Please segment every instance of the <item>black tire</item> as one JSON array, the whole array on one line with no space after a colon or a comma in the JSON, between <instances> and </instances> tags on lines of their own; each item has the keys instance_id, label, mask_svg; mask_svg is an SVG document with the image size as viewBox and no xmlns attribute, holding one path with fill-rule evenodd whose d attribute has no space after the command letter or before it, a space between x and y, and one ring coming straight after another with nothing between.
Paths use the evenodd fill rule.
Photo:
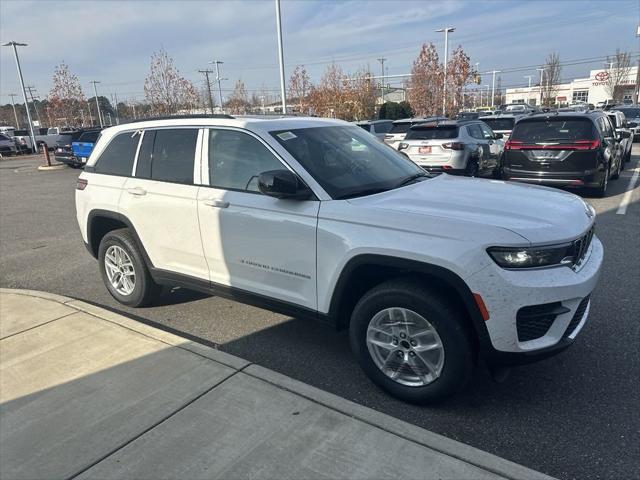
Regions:
<instances>
[{"instance_id":1,"label":"black tire","mask_svg":"<svg viewBox=\"0 0 640 480\"><path fill-rule=\"evenodd\" d=\"M610 175L608 168L601 182L600 186L599 186L592 190L592 195L595 197L600 198L604 198L606 195L607 188L608 184L608 180Z\"/></svg>"},{"instance_id":2,"label":"black tire","mask_svg":"<svg viewBox=\"0 0 640 480\"><path fill-rule=\"evenodd\" d=\"M625 163L628 162L630 162L631 158L631 148L628 153L625 156L625 160L624 158Z\"/></svg>"},{"instance_id":3,"label":"black tire","mask_svg":"<svg viewBox=\"0 0 640 480\"><path fill-rule=\"evenodd\" d=\"M478 177L479 171L479 163L478 159L474 157L470 157L467 163L467 165L464 172L464 175L470 177Z\"/></svg>"},{"instance_id":4,"label":"black tire","mask_svg":"<svg viewBox=\"0 0 640 480\"><path fill-rule=\"evenodd\" d=\"M108 232L102 239L100 243L98 255L100 272L104 283L111 295L119 302L125 305L133 307L140 307L148 305L156 298L162 288L154 282L147 268L142 255L132 234L128 229L119 229ZM130 258L135 272L135 283L133 291L128 295L124 295L118 292L111 284L108 279L105 266L105 254L108 248L114 244L122 248Z\"/></svg>"},{"instance_id":5,"label":"black tire","mask_svg":"<svg viewBox=\"0 0 640 480\"><path fill-rule=\"evenodd\" d=\"M387 281L373 288L358 301L352 313L350 327L350 341L352 350L362 369L376 385L401 400L418 404L434 403L444 400L462 389L466 384L474 367L472 344L467 330L464 325L464 314L443 296L424 286L416 279L407 278ZM390 307L403 307L413 311L427 319L436 330L442 342L444 350L444 361L440 376L427 385L419 386L410 386L399 383L392 379L376 366L367 347L367 330L370 322L378 312Z\"/></svg>"},{"instance_id":6,"label":"black tire","mask_svg":"<svg viewBox=\"0 0 640 480\"><path fill-rule=\"evenodd\" d=\"M618 166L615 173L613 174L611 178L612 180L616 180L619 179L620 175L622 169L623 161L624 160L620 159Z\"/></svg>"}]
</instances>

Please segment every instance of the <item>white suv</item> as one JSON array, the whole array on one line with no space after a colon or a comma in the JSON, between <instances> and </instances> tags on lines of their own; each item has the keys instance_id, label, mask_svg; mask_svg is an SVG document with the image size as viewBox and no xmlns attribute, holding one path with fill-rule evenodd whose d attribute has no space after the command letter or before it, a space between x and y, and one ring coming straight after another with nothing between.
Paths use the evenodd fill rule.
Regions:
<instances>
[{"instance_id":1,"label":"white suv","mask_svg":"<svg viewBox=\"0 0 640 480\"><path fill-rule=\"evenodd\" d=\"M423 403L439 400L461 389L476 363L486 361L491 368L543 358L569 346L587 320L591 294L597 282L603 258L603 246L593 234L594 210L578 196L549 188L446 175L433 177L362 129L342 121L306 118L259 119L210 116L146 121L104 129L76 186L77 219L88 250L98 259L102 277L110 293L124 305L139 306L149 303L161 285L178 285L216 294L293 316L323 320L349 330L352 348L366 374L379 386L404 400Z\"/></svg>"}]
</instances>

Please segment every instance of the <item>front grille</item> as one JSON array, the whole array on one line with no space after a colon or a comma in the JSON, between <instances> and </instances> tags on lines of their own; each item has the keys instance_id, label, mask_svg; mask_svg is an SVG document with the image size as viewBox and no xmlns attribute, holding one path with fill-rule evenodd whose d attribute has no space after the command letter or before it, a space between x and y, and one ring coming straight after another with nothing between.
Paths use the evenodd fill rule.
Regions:
<instances>
[{"instance_id":1,"label":"front grille","mask_svg":"<svg viewBox=\"0 0 640 480\"><path fill-rule=\"evenodd\" d=\"M517 313L516 320L517 333L519 341L527 341L536 339L544 336L550 329L557 316L570 311L559 302L522 307Z\"/></svg>"},{"instance_id":2,"label":"front grille","mask_svg":"<svg viewBox=\"0 0 640 480\"><path fill-rule=\"evenodd\" d=\"M578 239L573 242L572 247L573 264L577 265L581 264L588 250L594 234L594 227L592 227L585 235Z\"/></svg>"},{"instance_id":3,"label":"front grille","mask_svg":"<svg viewBox=\"0 0 640 480\"><path fill-rule=\"evenodd\" d=\"M587 308L590 299L590 295L586 296L580 303L565 332L563 338L570 336L575 330L579 324Z\"/></svg>"}]
</instances>

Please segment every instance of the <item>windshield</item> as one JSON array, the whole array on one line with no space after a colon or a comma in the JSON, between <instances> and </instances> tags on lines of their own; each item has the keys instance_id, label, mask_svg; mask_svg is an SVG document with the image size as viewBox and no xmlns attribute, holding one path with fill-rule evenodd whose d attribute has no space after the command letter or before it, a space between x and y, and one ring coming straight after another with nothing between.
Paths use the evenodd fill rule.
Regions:
<instances>
[{"instance_id":1,"label":"windshield","mask_svg":"<svg viewBox=\"0 0 640 480\"><path fill-rule=\"evenodd\" d=\"M486 119L481 120L488 125L492 130L497 131L512 130L515 123L515 119L511 118L490 118Z\"/></svg>"},{"instance_id":2,"label":"windshield","mask_svg":"<svg viewBox=\"0 0 640 480\"><path fill-rule=\"evenodd\" d=\"M95 143L100 133L100 132L95 131L97 132L86 132L81 135L78 140L80 142Z\"/></svg>"},{"instance_id":3,"label":"windshield","mask_svg":"<svg viewBox=\"0 0 640 480\"><path fill-rule=\"evenodd\" d=\"M410 129L405 138L405 140L419 140L442 139L452 139L458 137L458 126L447 125L449 126L420 127Z\"/></svg>"},{"instance_id":4,"label":"windshield","mask_svg":"<svg viewBox=\"0 0 640 480\"><path fill-rule=\"evenodd\" d=\"M404 156L356 127L329 126L275 131L269 132L314 178L333 199L354 197L396 188L405 180L415 175L423 175L424 171Z\"/></svg>"},{"instance_id":5,"label":"windshield","mask_svg":"<svg viewBox=\"0 0 640 480\"><path fill-rule=\"evenodd\" d=\"M522 121L516 124L510 137L510 141L517 141L535 143L539 143L561 141L566 141L571 142L579 140L591 140L595 139L595 134L593 125L591 121L587 119L563 118L551 118L529 121Z\"/></svg>"},{"instance_id":6,"label":"windshield","mask_svg":"<svg viewBox=\"0 0 640 480\"><path fill-rule=\"evenodd\" d=\"M401 123L394 123L391 128L389 132L390 134L405 133L408 131L411 126L411 122L403 122Z\"/></svg>"},{"instance_id":7,"label":"windshield","mask_svg":"<svg viewBox=\"0 0 640 480\"><path fill-rule=\"evenodd\" d=\"M640 118L640 108L617 108L616 110L620 111L624 113L627 119L632 118Z\"/></svg>"}]
</instances>

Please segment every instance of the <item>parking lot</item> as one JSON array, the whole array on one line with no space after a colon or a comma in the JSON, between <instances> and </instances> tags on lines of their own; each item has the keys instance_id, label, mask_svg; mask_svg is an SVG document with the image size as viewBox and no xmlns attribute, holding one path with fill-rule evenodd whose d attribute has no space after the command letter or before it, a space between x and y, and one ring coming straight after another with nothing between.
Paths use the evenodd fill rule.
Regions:
<instances>
[{"instance_id":1,"label":"parking lot","mask_svg":"<svg viewBox=\"0 0 640 480\"><path fill-rule=\"evenodd\" d=\"M599 286L594 293L590 320L570 350L549 360L514 370L504 383L495 384L486 372L480 369L466 391L438 407L419 407L400 402L381 392L366 378L350 354L348 336L323 325L286 317L219 298L179 289L166 289L156 307L129 310L112 299L103 284L95 261L84 249L75 218L74 187L79 170L38 171L39 157L0 160L0 286L37 289L78 298L184 335L364 405L559 478L631 478L640 476L640 417L636 412L640 399L640 335L638 287L640 283L640 186L632 182L634 170L640 169L640 145L634 145L634 156L619 180L610 182L607 199L589 199L598 212L597 233L605 247L605 263Z\"/></svg>"}]
</instances>

